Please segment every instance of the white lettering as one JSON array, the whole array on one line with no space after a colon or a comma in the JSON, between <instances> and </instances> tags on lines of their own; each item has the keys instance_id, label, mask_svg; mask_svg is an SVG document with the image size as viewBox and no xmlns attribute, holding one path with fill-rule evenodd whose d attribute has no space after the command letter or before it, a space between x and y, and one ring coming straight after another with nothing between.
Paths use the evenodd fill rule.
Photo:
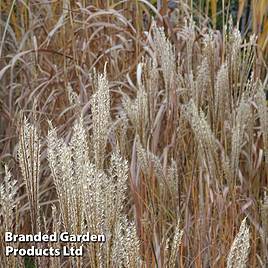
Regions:
<instances>
[{"instance_id":1,"label":"white lettering","mask_svg":"<svg viewBox=\"0 0 268 268\"><path fill-rule=\"evenodd\" d=\"M12 242L13 240L13 236L12 232L5 232L5 242Z\"/></svg>"},{"instance_id":2,"label":"white lettering","mask_svg":"<svg viewBox=\"0 0 268 268\"><path fill-rule=\"evenodd\" d=\"M64 232L60 234L60 241L65 242L69 242L69 233L68 232Z\"/></svg>"},{"instance_id":3,"label":"white lettering","mask_svg":"<svg viewBox=\"0 0 268 268\"><path fill-rule=\"evenodd\" d=\"M79 248L72 247L68 248L67 246L63 246L62 252L63 254L63 256L82 256L83 254L83 246L77 247Z\"/></svg>"},{"instance_id":4,"label":"white lettering","mask_svg":"<svg viewBox=\"0 0 268 268\"><path fill-rule=\"evenodd\" d=\"M14 248L10 246L6 246L6 251L5 252L6 256L9 256L14 250Z\"/></svg>"}]
</instances>

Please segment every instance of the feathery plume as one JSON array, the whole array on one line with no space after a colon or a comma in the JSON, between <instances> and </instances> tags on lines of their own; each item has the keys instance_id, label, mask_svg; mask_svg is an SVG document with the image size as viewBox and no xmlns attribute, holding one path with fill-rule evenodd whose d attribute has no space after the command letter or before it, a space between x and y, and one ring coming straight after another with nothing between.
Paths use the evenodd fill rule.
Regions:
<instances>
[{"instance_id":1,"label":"feathery plume","mask_svg":"<svg viewBox=\"0 0 268 268\"><path fill-rule=\"evenodd\" d=\"M247 103L242 99L237 109L234 124L232 130L231 155L231 169L233 174L233 178L235 179L238 173L239 165L239 158L243 141L244 133L248 121L251 115L250 109L250 105Z\"/></svg>"},{"instance_id":2,"label":"feathery plume","mask_svg":"<svg viewBox=\"0 0 268 268\"><path fill-rule=\"evenodd\" d=\"M181 244L182 236L183 236L183 232L180 228L180 220L178 220L177 227L176 225L174 237L172 243L171 249L171 253L169 261L169 266L167 267L176 267L176 261L178 254L177 255L179 245Z\"/></svg>"},{"instance_id":3,"label":"feathery plume","mask_svg":"<svg viewBox=\"0 0 268 268\"><path fill-rule=\"evenodd\" d=\"M16 222L16 214L18 213L17 208L18 204L17 197L18 188L17 181L10 176L12 175L5 164L5 174L3 182L0 185L0 249L1 247L0 255L1 263L2 267L16 267L18 260L19 256L12 255L8 257L6 256L5 251L6 246L18 247L18 243L12 242L5 242L5 232L13 232L14 228L14 222L16 223L15 230L19 229L18 228L18 222Z\"/></svg>"},{"instance_id":4,"label":"feathery plume","mask_svg":"<svg viewBox=\"0 0 268 268\"><path fill-rule=\"evenodd\" d=\"M174 49L172 45L165 35L164 28L162 27L157 27L155 22L153 20L153 31L155 44L156 54L157 57L160 65L162 69L166 91L168 95L168 93L175 78L176 70L176 61Z\"/></svg>"},{"instance_id":5,"label":"feathery plume","mask_svg":"<svg viewBox=\"0 0 268 268\"><path fill-rule=\"evenodd\" d=\"M110 101L109 86L106 71L106 66L103 74L96 75L95 79L95 83L97 91L93 95L91 100L92 110L92 119L93 131L92 140L94 151L95 157L95 161L97 168L102 168L104 163L105 154L105 150L108 136L108 131L110 124Z\"/></svg>"},{"instance_id":6,"label":"feathery plume","mask_svg":"<svg viewBox=\"0 0 268 268\"><path fill-rule=\"evenodd\" d=\"M40 139L37 130L35 126L28 123L25 117L24 119L21 128L19 136L19 145L18 152L19 164L21 169L22 175L26 185L26 190L30 205L31 216L32 226L32 232L36 233L38 229L39 215L39 199L38 195L39 185L40 158Z\"/></svg>"},{"instance_id":7,"label":"feathery plume","mask_svg":"<svg viewBox=\"0 0 268 268\"><path fill-rule=\"evenodd\" d=\"M246 217L242 222L238 233L236 236L234 241L229 252L227 260L227 268L245 268L247 265L247 261L250 247L249 236L249 229L247 226L246 221Z\"/></svg>"}]
</instances>

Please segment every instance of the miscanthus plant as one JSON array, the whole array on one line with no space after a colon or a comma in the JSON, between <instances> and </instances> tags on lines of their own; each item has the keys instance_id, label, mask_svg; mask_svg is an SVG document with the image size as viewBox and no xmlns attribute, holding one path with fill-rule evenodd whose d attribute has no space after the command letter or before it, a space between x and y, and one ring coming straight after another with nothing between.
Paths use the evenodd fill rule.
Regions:
<instances>
[{"instance_id":1,"label":"miscanthus plant","mask_svg":"<svg viewBox=\"0 0 268 268\"><path fill-rule=\"evenodd\" d=\"M5 246L19 247L18 243L13 242L6 243L4 238L6 231L15 230L17 233L19 230L18 210L18 202L16 198L18 189L18 185L16 180L12 176L6 165L5 168L5 172L4 179L0 186L0 222L1 220L0 228L0 240L1 250L0 254L2 267L15 267L22 264L22 258L18 257L12 256L8 258L5 253ZM15 223L15 228L13 227Z\"/></svg>"},{"instance_id":2,"label":"miscanthus plant","mask_svg":"<svg viewBox=\"0 0 268 268\"><path fill-rule=\"evenodd\" d=\"M267 262L267 198L262 202L262 194L267 186L268 171L267 166L267 109L264 92L267 80L262 80L261 60L255 35L246 40L231 22L225 27L224 34L198 26L188 17L177 30L175 43L173 30L160 27L161 21L154 22L142 38L133 39L133 33L112 36L112 32L107 31L105 42L124 41L124 45L115 45L101 54L106 59L110 55L109 64L97 64L104 70L101 74L91 70L101 57L77 53L76 43L71 41L75 64L70 66L69 61L57 63L60 71L47 80L60 85L64 84L64 90L54 90L55 85L44 81L41 93L37 81L47 74L41 67L54 66L46 61L35 70L34 92L30 96L38 95L32 112L38 120L24 119L19 121L19 142L15 149L20 169L20 176L14 171L14 180L6 167L0 193L1 238L6 231L22 232L29 225L28 232L38 232L67 231L73 235L88 232L106 235L106 243L83 244L84 257L62 258L36 258L35 263L41 267L245 267L257 267ZM127 49L132 46L142 51L126 71ZM6 257L1 251L4 267L15 267L21 263L21 258ZM125 23L134 31L132 27L118 13L114 13L120 21L114 20L113 29L118 30ZM97 28L91 36L85 28L85 37L92 36L83 46L87 47L103 28ZM108 14L100 11L89 19L96 20L92 27L100 25L97 19ZM70 16L72 28L84 17L74 14L76 19ZM26 108L30 105L23 94L17 101ZM77 29L77 35L88 24L86 20ZM88 65L77 66L77 62L87 62ZM64 74L64 83L56 82ZM50 85L53 89L48 93L45 89ZM1 248L7 244L1 239ZM71 76L66 74L70 70L74 70ZM247 226L244 213L251 228ZM86 10L81 7L81 15ZM43 122L48 122L49 130ZM111 25L105 21L105 27ZM69 17L67 11L64 16Z\"/></svg>"},{"instance_id":3,"label":"miscanthus plant","mask_svg":"<svg viewBox=\"0 0 268 268\"><path fill-rule=\"evenodd\" d=\"M142 261L140 249L140 241L138 237L135 221L129 219L126 213L128 180L129 169L128 162L120 154L118 148L113 151L107 161L105 152L110 122L110 104L108 82L105 73L96 77L96 91L92 98L92 123L94 127L91 137L88 136L83 124L82 116L76 121L73 127L73 135L68 143L58 137L55 129L49 121L50 129L47 136L47 158L55 186L58 199L57 206L52 206L52 227L47 227L46 219L42 220L45 226L41 226L38 190L39 190L40 140L37 129L25 119L22 122L18 154L23 178L25 184L31 219L32 233L39 231L59 232L66 231L72 234L82 234L88 232L95 234L105 234L106 242L102 244L83 244L84 252L83 257L72 257L67 261L58 257L50 257L49 261L40 257L36 259L36 264L57 267L70 264L74 267L142 267ZM13 227L17 205L15 196L17 191L16 181L12 181L10 173L6 166L5 170L6 174L3 184L0 189L2 226L1 230L2 248L10 244L4 242L4 231L14 231ZM174 262L178 244L181 240L181 232L178 225L174 238L172 249L171 262ZM7 257L2 253L3 263L9 267L16 267L20 261L18 257ZM88 143L93 143L93 153L89 153ZM13 243L15 247L20 245Z\"/></svg>"},{"instance_id":4,"label":"miscanthus plant","mask_svg":"<svg viewBox=\"0 0 268 268\"><path fill-rule=\"evenodd\" d=\"M140 265L139 256L139 248L140 244L137 234L135 224L128 220L124 212L124 208L126 196L128 172L128 166L127 161L123 159L117 151L112 154L107 169L98 169L95 160L100 161L99 156L95 155L96 159L90 159L88 155L87 140L82 118L75 125L73 129L74 133L69 144L65 144L62 140L57 138L55 129L50 130L48 136L48 158L59 199L60 213L59 219L63 226L63 230L67 230L70 234L80 234L88 232L95 234L104 234L106 237L106 243L102 244L84 245L86 253L82 261L85 265L89 264L94 267L119 267L122 265L129 267L135 267Z\"/></svg>"}]
</instances>

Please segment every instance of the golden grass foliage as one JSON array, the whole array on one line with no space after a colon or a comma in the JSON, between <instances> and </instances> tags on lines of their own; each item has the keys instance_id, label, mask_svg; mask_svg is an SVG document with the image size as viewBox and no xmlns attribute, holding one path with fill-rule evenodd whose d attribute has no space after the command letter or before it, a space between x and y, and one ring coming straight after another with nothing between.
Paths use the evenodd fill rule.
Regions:
<instances>
[{"instance_id":1,"label":"golden grass foliage","mask_svg":"<svg viewBox=\"0 0 268 268\"><path fill-rule=\"evenodd\" d=\"M250 9L251 7L252 17L252 24L253 32L260 37L258 42L260 46L263 51L267 51L268 47L268 17L268 2L265 0L252 0L254 1L250 1L251 4ZM238 21L240 20L246 5L247 1L243 0L240 0L239 3L238 17Z\"/></svg>"},{"instance_id":2,"label":"golden grass foliage","mask_svg":"<svg viewBox=\"0 0 268 268\"><path fill-rule=\"evenodd\" d=\"M268 263L267 240L267 200L268 166L268 114L265 94L268 78L265 57L266 40L262 40L267 24L266 1L260 1L262 9L252 3L255 15L252 35L243 35L235 23L226 14L222 31L211 27L203 13L192 1L180 1L177 24L169 23L170 14L166 14L167 1L163 1L164 9L158 10L148 1L65 1L44 2L30 1L1 1L0 88L0 173L0 267L25 267L26 258L4 256L3 248L8 245L22 247L26 245L5 243L3 238L6 231L17 233L54 232L67 231L74 234L89 232L107 235L105 243L83 244L84 257L36 257L31 260L38 267L264 267ZM202 1L212 8L212 21L216 27L217 1ZM247 2L241 0L237 18L241 19ZM40 243L37 247L63 246L59 244Z\"/></svg>"}]
</instances>

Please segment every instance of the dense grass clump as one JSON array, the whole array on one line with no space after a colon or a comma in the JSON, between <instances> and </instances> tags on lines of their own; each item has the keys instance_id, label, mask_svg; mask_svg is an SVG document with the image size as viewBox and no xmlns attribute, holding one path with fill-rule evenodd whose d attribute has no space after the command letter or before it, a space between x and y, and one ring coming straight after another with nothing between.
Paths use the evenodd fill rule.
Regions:
<instances>
[{"instance_id":1,"label":"dense grass clump","mask_svg":"<svg viewBox=\"0 0 268 268\"><path fill-rule=\"evenodd\" d=\"M246 31L242 28L243 12L249 8L242 0L237 15L237 22L232 22L231 2L222 8L220 19L216 18L217 1L211 1L211 7L204 1L179 1L176 10L168 9L168 2L164 0L162 5L148 1L66 1L56 2L19 1L1 2L0 91L0 157L1 161L0 200L0 267L130 267L266 267L268 260L268 205L266 192L268 183L268 111L265 96L268 82L266 44L263 34L267 23L265 14L257 12L253 25L260 23L264 27ZM105 234L106 243L76 243L76 247L83 246L83 257L33 257L5 256L4 247L63 247L62 242L29 244L4 242L5 231L19 234L59 232ZM220 20L224 22L217 28ZM67 246L75 246L70 242Z\"/></svg>"}]
</instances>

